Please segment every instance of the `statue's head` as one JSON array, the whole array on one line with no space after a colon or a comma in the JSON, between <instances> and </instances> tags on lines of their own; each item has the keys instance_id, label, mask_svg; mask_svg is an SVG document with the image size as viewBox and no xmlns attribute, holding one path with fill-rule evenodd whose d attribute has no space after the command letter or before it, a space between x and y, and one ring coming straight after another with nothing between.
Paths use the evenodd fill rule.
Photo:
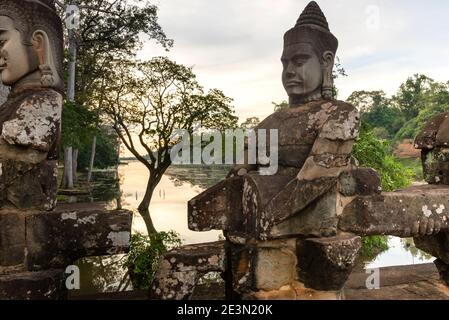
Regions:
<instances>
[{"instance_id":1,"label":"statue's head","mask_svg":"<svg viewBox=\"0 0 449 320\"><path fill-rule=\"evenodd\" d=\"M283 70L282 78L283 84L290 98L290 103L293 104L322 99L332 99L332 94L333 82L332 73L336 51L338 46L338 41L335 36L331 33L326 19L320 8L316 2L312 1L307 6L299 18L294 28L290 29L284 36L284 48L282 56Z\"/></svg>"},{"instance_id":2,"label":"statue's head","mask_svg":"<svg viewBox=\"0 0 449 320\"><path fill-rule=\"evenodd\" d=\"M53 0L1 0L0 5L0 66L1 80L5 85L14 87L19 84L30 87L44 87L53 88L61 91L63 87L62 67L63 51L63 38L62 23L56 12Z\"/></svg>"}]
</instances>

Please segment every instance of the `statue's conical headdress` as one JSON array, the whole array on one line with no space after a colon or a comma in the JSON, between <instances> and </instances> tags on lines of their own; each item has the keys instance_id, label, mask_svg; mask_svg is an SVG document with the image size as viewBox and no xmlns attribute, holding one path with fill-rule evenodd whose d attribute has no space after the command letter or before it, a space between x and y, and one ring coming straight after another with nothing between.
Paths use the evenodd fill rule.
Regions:
<instances>
[{"instance_id":1,"label":"statue's conical headdress","mask_svg":"<svg viewBox=\"0 0 449 320\"><path fill-rule=\"evenodd\" d=\"M300 16L294 28L290 29L284 36L284 46L291 45L297 43L310 43L318 52L321 56L326 51L330 51L336 53L338 46L338 41L334 35L330 31L328 23L325 16L319 6L315 1L311 1L306 7Z\"/></svg>"}]
</instances>

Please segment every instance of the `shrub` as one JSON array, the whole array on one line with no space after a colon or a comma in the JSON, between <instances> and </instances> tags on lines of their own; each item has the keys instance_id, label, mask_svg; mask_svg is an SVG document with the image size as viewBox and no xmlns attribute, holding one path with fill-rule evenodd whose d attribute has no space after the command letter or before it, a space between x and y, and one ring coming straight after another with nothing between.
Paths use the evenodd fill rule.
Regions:
<instances>
[{"instance_id":1,"label":"shrub","mask_svg":"<svg viewBox=\"0 0 449 320\"><path fill-rule=\"evenodd\" d=\"M378 138L371 127L367 123L362 123L360 135L353 149L353 155L359 162L361 167L366 167L375 169L381 177L382 187L384 191L392 191L400 188L404 188L410 186L414 176L414 172L410 169L404 166L401 162L397 161L391 153L391 146L388 141Z\"/></svg>"},{"instance_id":2,"label":"shrub","mask_svg":"<svg viewBox=\"0 0 449 320\"><path fill-rule=\"evenodd\" d=\"M130 251L123 265L123 267L128 269L134 289L138 289L145 290L149 288L154 275L157 270L160 258L166 252L182 244L179 234L174 231L162 232L148 235L136 234L132 236L130 246Z\"/></svg>"}]
</instances>

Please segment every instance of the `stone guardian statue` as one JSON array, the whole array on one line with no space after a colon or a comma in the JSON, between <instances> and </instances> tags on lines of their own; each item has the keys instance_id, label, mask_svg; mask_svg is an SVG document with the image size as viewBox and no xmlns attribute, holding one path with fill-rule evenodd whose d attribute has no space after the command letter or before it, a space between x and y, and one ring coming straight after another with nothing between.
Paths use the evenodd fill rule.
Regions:
<instances>
[{"instance_id":1,"label":"stone guardian statue","mask_svg":"<svg viewBox=\"0 0 449 320\"><path fill-rule=\"evenodd\" d=\"M10 206L21 209L34 208L48 210L54 209L56 201L56 186L58 146L63 98L62 61L63 53L63 35L61 21L56 13L53 1L47 0L2 0L0 7L0 68L1 82L12 89L7 100L0 109L0 207Z\"/></svg>"}]
</instances>

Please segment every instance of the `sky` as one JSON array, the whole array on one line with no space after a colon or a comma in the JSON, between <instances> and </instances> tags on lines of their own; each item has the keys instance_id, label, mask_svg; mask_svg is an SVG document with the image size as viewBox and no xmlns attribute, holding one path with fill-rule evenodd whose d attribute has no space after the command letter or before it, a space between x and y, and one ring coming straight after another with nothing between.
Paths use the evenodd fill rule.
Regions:
<instances>
[{"instance_id":1,"label":"sky","mask_svg":"<svg viewBox=\"0 0 449 320\"><path fill-rule=\"evenodd\" d=\"M294 25L300 14L309 1L297 0L161 0L154 2L159 8L159 22L169 38L174 40L174 46L168 53L152 41L145 40L143 49L139 55L139 59L150 59L155 56L166 55L178 63L192 67L201 85L208 89L217 88L233 99L236 113L243 122L247 117L258 116L261 120L273 112L272 102L281 102L288 99L281 82L282 65L280 61L284 33ZM340 93L338 98L343 101L355 90L383 90L389 95L394 94L402 82L415 73L422 73L437 81L449 81L449 18L449 0L317 0L327 18L331 31L339 40L338 56L349 77L337 79L336 84Z\"/></svg>"}]
</instances>

